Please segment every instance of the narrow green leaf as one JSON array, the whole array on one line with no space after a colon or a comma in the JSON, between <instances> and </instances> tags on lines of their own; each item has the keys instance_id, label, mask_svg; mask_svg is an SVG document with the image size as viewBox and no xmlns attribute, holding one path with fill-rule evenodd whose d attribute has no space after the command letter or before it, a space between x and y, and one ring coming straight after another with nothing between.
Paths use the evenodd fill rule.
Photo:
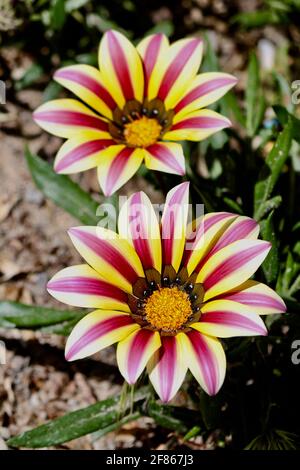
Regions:
<instances>
[{"instance_id":1,"label":"narrow green leaf","mask_svg":"<svg viewBox=\"0 0 300 470\"><path fill-rule=\"evenodd\" d=\"M113 425L119 421L119 411L120 395L116 396L62 416L34 429L21 434L8 440L7 444L12 447L36 448L47 447L60 444L93 432L106 429L108 433ZM146 400L149 393L148 388L144 387L134 393L134 403ZM128 399L126 403L126 410L129 411L130 407L130 400Z\"/></svg>"},{"instance_id":2,"label":"narrow green leaf","mask_svg":"<svg viewBox=\"0 0 300 470\"><path fill-rule=\"evenodd\" d=\"M269 215L267 219L262 221L260 224L261 226L261 230L262 238L267 241L271 242L272 247L267 257L262 265L262 268L266 278L267 282L270 283L274 282L277 278L279 267L278 242L275 231L274 227L273 218L274 212L272 211Z\"/></svg>"},{"instance_id":3,"label":"narrow green leaf","mask_svg":"<svg viewBox=\"0 0 300 470\"><path fill-rule=\"evenodd\" d=\"M15 87L18 91L26 88L32 85L38 81L42 76L44 72L43 73L43 68L38 64L32 64L25 72L21 78L16 82Z\"/></svg>"},{"instance_id":4,"label":"narrow green leaf","mask_svg":"<svg viewBox=\"0 0 300 470\"><path fill-rule=\"evenodd\" d=\"M84 191L66 175L57 175L49 164L36 155L31 154L30 150L26 148L26 157L29 169L36 185L43 193L47 197L54 201L55 204L61 207L83 223L87 225L96 225L99 221L96 215L98 204L89 194Z\"/></svg>"},{"instance_id":5,"label":"narrow green leaf","mask_svg":"<svg viewBox=\"0 0 300 470\"><path fill-rule=\"evenodd\" d=\"M221 107L222 111L221 113L227 116L231 119L235 119L240 125L244 127L246 126L246 122L245 117L238 102L237 98L233 91L229 91L222 99L221 103Z\"/></svg>"},{"instance_id":6,"label":"narrow green leaf","mask_svg":"<svg viewBox=\"0 0 300 470\"><path fill-rule=\"evenodd\" d=\"M263 118L265 109L265 104L263 96L261 90L260 78L259 73L259 65L258 60L255 53L250 54L250 59L248 67L248 78L246 90L246 124L248 135L252 137L254 136Z\"/></svg>"},{"instance_id":7,"label":"narrow green leaf","mask_svg":"<svg viewBox=\"0 0 300 470\"><path fill-rule=\"evenodd\" d=\"M258 220L260 220L265 211L264 205L269 198L279 177L285 162L288 157L291 144L292 134L292 124L290 118L283 130L278 136L277 140L267 157L265 164L260 174L259 181L255 184L254 203L254 217Z\"/></svg>"},{"instance_id":8,"label":"narrow green leaf","mask_svg":"<svg viewBox=\"0 0 300 470\"><path fill-rule=\"evenodd\" d=\"M193 410L185 409L177 406L163 405L151 400L148 404L146 413L155 420L156 423L164 428L171 429L179 433L186 434L189 429L194 425L196 425L196 421L199 420L199 415L198 418Z\"/></svg>"},{"instance_id":9,"label":"narrow green leaf","mask_svg":"<svg viewBox=\"0 0 300 470\"><path fill-rule=\"evenodd\" d=\"M278 105L274 106L273 107L278 119L283 126L287 123L289 119L291 120L292 124L292 138L298 142L299 144L300 142L300 120L290 113L289 113L285 107Z\"/></svg>"},{"instance_id":10,"label":"narrow green leaf","mask_svg":"<svg viewBox=\"0 0 300 470\"><path fill-rule=\"evenodd\" d=\"M268 24L276 24L280 22L280 16L273 10L269 10L265 10L253 11L241 13L234 16L231 21L233 23L237 23L246 28L253 28L260 27L264 26Z\"/></svg>"},{"instance_id":11,"label":"narrow green leaf","mask_svg":"<svg viewBox=\"0 0 300 470\"><path fill-rule=\"evenodd\" d=\"M52 29L55 30L61 30L66 20L65 4L65 0L54 0L52 3L52 7L50 11L50 24Z\"/></svg>"},{"instance_id":12,"label":"narrow green leaf","mask_svg":"<svg viewBox=\"0 0 300 470\"><path fill-rule=\"evenodd\" d=\"M44 307L32 306L12 301L0 301L0 326L7 327L28 328L28 329L44 327L70 321L77 322L87 313L85 312L67 310L58 310Z\"/></svg>"},{"instance_id":13,"label":"narrow green leaf","mask_svg":"<svg viewBox=\"0 0 300 470\"><path fill-rule=\"evenodd\" d=\"M277 195L270 199L269 199L261 205L260 214L260 218L262 218L268 214L271 211L277 208L281 205L282 201L282 197L279 195Z\"/></svg>"}]
</instances>

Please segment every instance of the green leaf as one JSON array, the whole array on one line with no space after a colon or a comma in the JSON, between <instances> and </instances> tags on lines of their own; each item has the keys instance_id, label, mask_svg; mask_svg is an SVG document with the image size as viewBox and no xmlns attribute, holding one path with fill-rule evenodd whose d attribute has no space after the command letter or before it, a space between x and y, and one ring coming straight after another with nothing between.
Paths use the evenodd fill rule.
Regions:
<instances>
[{"instance_id":1,"label":"green leaf","mask_svg":"<svg viewBox=\"0 0 300 470\"><path fill-rule=\"evenodd\" d=\"M82 312L67 310L58 310L44 307L32 306L12 301L0 301L0 326L8 327L27 328L31 329L34 328L38 328L70 321L77 322L86 314L86 312Z\"/></svg>"},{"instance_id":2,"label":"green leaf","mask_svg":"<svg viewBox=\"0 0 300 470\"><path fill-rule=\"evenodd\" d=\"M197 419L199 420L199 416L195 416L195 411L176 406L164 405L158 403L153 400L148 403L146 414L153 418L157 424L165 428L173 430L179 433L186 434L193 424L194 425Z\"/></svg>"},{"instance_id":3,"label":"green leaf","mask_svg":"<svg viewBox=\"0 0 300 470\"><path fill-rule=\"evenodd\" d=\"M53 81L50 81L43 93L43 103L47 102L48 101L56 99L59 95L62 89L62 86L59 84Z\"/></svg>"},{"instance_id":4,"label":"green leaf","mask_svg":"<svg viewBox=\"0 0 300 470\"><path fill-rule=\"evenodd\" d=\"M262 204L260 211L261 215L260 214L260 218L262 218L266 215L271 211L278 208L281 205L282 201L282 197L279 195L277 195L272 198L267 200L266 202Z\"/></svg>"},{"instance_id":5,"label":"green leaf","mask_svg":"<svg viewBox=\"0 0 300 470\"><path fill-rule=\"evenodd\" d=\"M52 3L52 7L50 11L50 25L53 30L61 30L66 20L65 4L65 0L54 0Z\"/></svg>"},{"instance_id":6,"label":"green leaf","mask_svg":"<svg viewBox=\"0 0 300 470\"><path fill-rule=\"evenodd\" d=\"M283 130L279 135L272 149L268 155L264 166L260 174L259 179L255 186L254 197L254 216L256 220L260 220L265 212L265 203L269 198L280 175L283 167L288 157L291 145L292 133L292 124L290 118Z\"/></svg>"},{"instance_id":7,"label":"green leaf","mask_svg":"<svg viewBox=\"0 0 300 470\"><path fill-rule=\"evenodd\" d=\"M278 105L277 105L273 107L273 108L281 124L284 126L288 121L290 119L292 123L292 138L298 142L299 144L300 142L300 120L298 119L290 113L289 113L285 107Z\"/></svg>"},{"instance_id":8,"label":"green leaf","mask_svg":"<svg viewBox=\"0 0 300 470\"><path fill-rule=\"evenodd\" d=\"M150 30L149 29L145 35L146 36L153 34L161 33L166 35L168 37L172 36L174 32L174 26L172 22L168 20L166 20L158 23L152 28Z\"/></svg>"},{"instance_id":9,"label":"green leaf","mask_svg":"<svg viewBox=\"0 0 300 470\"><path fill-rule=\"evenodd\" d=\"M230 91L222 98L221 103L221 107L222 111L221 114L223 114L227 116L231 119L235 119L241 126L245 127L246 125L246 121L236 96L233 91Z\"/></svg>"},{"instance_id":10,"label":"green leaf","mask_svg":"<svg viewBox=\"0 0 300 470\"><path fill-rule=\"evenodd\" d=\"M272 211L266 220L264 220L260 223L261 229L262 238L267 241L271 242L272 247L262 266L263 271L265 275L267 282L270 283L274 282L277 278L278 273L279 269L278 241L276 235L274 227L273 218L274 212Z\"/></svg>"},{"instance_id":11,"label":"green leaf","mask_svg":"<svg viewBox=\"0 0 300 470\"><path fill-rule=\"evenodd\" d=\"M252 137L255 135L258 128L263 118L265 110L265 101L261 91L261 88L259 72L259 65L258 60L254 52L250 55L250 59L248 67L248 78L246 90L246 124L248 135Z\"/></svg>"},{"instance_id":12,"label":"green leaf","mask_svg":"<svg viewBox=\"0 0 300 470\"><path fill-rule=\"evenodd\" d=\"M99 221L96 215L98 204L89 194L84 191L66 175L60 175L56 174L50 165L39 157L30 153L29 149L26 149L26 157L29 169L36 185L43 193L47 197L51 199L54 203L62 208L86 225L96 225Z\"/></svg>"},{"instance_id":13,"label":"green leaf","mask_svg":"<svg viewBox=\"0 0 300 470\"><path fill-rule=\"evenodd\" d=\"M107 433L111 430L111 426L121 422L119 421L120 401L120 395L116 396L62 416L34 429L21 434L8 440L7 444L12 447L36 448L47 447L60 444L99 430L106 430ZM135 404L146 399L149 393L146 387L135 392L133 399ZM126 399L125 408L127 412L130 410L131 403L129 398ZM136 419L135 412L132 419ZM128 420L131 417L127 416Z\"/></svg>"},{"instance_id":14,"label":"green leaf","mask_svg":"<svg viewBox=\"0 0 300 470\"><path fill-rule=\"evenodd\" d=\"M233 23L238 23L242 26L246 28L253 28L260 27L264 26L268 24L276 24L280 22L280 18L278 14L272 10L262 10L258 11L254 11L241 13L234 16L231 21Z\"/></svg>"},{"instance_id":15,"label":"green leaf","mask_svg":"<svg viewBox=\"0 0 300 470\"><path fill-rule=\"evenodd\" d=\"M16 82L15 87L18 91L26 88L37 82L42 76L43 74L43 68L38 64L33 64L28 68L20 79Z\"/></svg>"}]
</instances>

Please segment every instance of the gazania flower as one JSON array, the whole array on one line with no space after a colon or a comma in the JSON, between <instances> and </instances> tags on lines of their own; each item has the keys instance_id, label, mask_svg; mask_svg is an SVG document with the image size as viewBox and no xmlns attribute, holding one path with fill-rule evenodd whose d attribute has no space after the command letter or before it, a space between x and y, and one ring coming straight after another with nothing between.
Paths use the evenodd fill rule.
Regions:
<instances>
[{"instance_id":1,"label":"gazania flower","mask_svg":"<svg viewBox=\"0 0 300 470\"><path fill-rule=\"evenodd\" d=\"M233 336L266 335L267 331L264 323L259 315L284 312L286 307L280 297L266 285L249 279L262 263L270 249L270 243L257 239L259 229L257 223L250 218L225 212L211 213L198 219L193 240L190 235L191 228L187 228L188 183L182 183L168 193L160 227L155 213L147 196L143 192L134 193L121 208L118 224L119 235L101 227L79 227L70 229L70 236L76 248L88 263L67 268L55 275L48 285L49 292L57 299L73 306L96 308L76 324L66 344L66 358L70 361L83 358L117 342L117 362L122 375L131 384L135 383L146 366L153 386L162 400L167 402L175 395L189 369L206 392L211 395L216 394L222 385L225 376L226 362L224 351L219 339Z\"/></svg>"},{"instance_id":2,"label":"gazania flower","mask_svg":"<svg viewBox=\"0 0 300 470\"><path fill-rule=\"evenodd\" d=\"M81 101L73 99L58 99L42 105L34 113L35 120L42 128L55 135L68 139L62 146L57 155L54 166L57 173L74 173L97 167L100 185L105 195L110 195L123 185L138 170L143 160L149 169L182 175L186 172L183 151L180 144L174 142L185 140L199 141L230 125L228 119L209 109L202 109L221 97L236 83L236 79L230 75L222 73L205 73L197 75L202 56L202 41L197 38L182 39L170 45L163 34L155 34L147 37L135 48L126 37L115 31L108 31L104 35L99 48L99 70L89 65L72 65L61 68L53 75L56 81L74 93Z\"/></svg>"}]
</instances>

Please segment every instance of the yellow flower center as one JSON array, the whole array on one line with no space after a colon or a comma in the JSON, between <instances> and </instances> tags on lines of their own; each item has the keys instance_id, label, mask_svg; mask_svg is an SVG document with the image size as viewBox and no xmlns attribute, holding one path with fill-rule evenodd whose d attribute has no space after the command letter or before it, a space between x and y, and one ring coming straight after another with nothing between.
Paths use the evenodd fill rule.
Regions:
<instances>
[{"instance_id":1,"label":"yellow flower center","mask_svg":"<svg viewBox=\"0 0 300 470\"><path fill-rule=\"evenodd\" d=\"M146 319L151 325L157 329L172 330L177 330L186 322L192 313L192 309L188 294L175 287L171 288L160 288L153 293L148 299L145 306Z\"/></svg>"},{"instance_id":2,"label":"yellow flower center","mask_svg":"<svg viewBox=\"0 0 300 470\"><path fill-rule=\"evenodd\" d=\"M148 117L144 116L139 119L133 121L125 125L124 135L126 140L127 144L134 147L147 147L155 143L159 137L162 127L156 119L146 118Z\"/></svg>"}]
</instances>

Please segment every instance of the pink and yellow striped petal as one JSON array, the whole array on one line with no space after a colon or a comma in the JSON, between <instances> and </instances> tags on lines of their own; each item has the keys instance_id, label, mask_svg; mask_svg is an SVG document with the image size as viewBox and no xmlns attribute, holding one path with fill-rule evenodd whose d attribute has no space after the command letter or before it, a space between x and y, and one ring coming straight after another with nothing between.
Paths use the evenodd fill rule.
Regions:
<instances>
[{"instance_id":1,"label":"pink and yellow striped petal","mask_svg":"<svg viewBox=\"0 0 300 470\"><path fill-rule=\"evenodd\" d=\"M101 114L112 120L113 112L117 105L114 99L105 86L103 82L102 76L98 69L89 65L70 65L57 70L54 75L54 79L60 84L72 92L84 102Z\"/></svg>"},{"instance_id":2,"label":"pink and yellow striped petal","mask_svg":"<svg viewBox=\"0 0 300 470\"><path fill-rule=\"evenodd\" d=\"M163 33L156 34L150 35L145 38L138 44L137 49L139 53L142 58L144 67L145 89L144 95L147 96L148 88L148 84L153 70L156 64L163 56L163 55L167 50L169 46L169 42L167 38Z\"/></svg>"},{"instance_id":3,"label":"pink and yellow striped petal","mask_svg":"<svg viewBox=\"0 0 300 470\"><path fill-rule=\"evenodd\" d=\"M142 102L144 93L144 75L142 61L136 49L124 35L116 31L109 30L105 33L100 43L99 54L99 64L105 87L114 98L120 108L123 108L126 101L135 99Z\"/></svg>"},{"instance_id":4,"label":"pink and yellow striped petal","mask_svg":"<svg viewBox=\"0 0 300 470\"><path fill-rule=\"evenodd\" d=\"M33 114L35 122L43 129L52 134L60 137L67 138L78 135L79 132L90 130L97 131L99 139L112 139L108 131L108 123L102 119L87 107L78 101L73 99L58 99L42 104Z\"/></svg>"},{"instance_id":5,"label":"pink and yellow striped petal","mask_svg":"<svg viewBox=\"0 0 300 470\"><path fill-rule=\"evenodd\" d=\"M190 326L203 334L224 338L239 336L267 335L267 330L265 325L261 318L253 310L246 306L230 300L216 300L208 302L201 307L201 316L200 321Z\"/></svg>"},{"instance_id":6,"label":"pink and yellow striped petal","mask_svg":"<svg viewBox=\"0 0 300 470\"><path fill-rule=\"evenodd\" d=\"M204 335L195 330L184 335L184 357L187 365L193 375L205 392L211 395L215 395L220 389L224 381L226 370L226 359L224 351L220 341L216 338Z\"/></svg>"},{"instance_id":7,"label":"pink and yellow striped petal","mask_svg":"<svg viewBox=\"0 0 300 470\"><path fill-rule=\"evenodd\" d=\"M95 310L87 315L76 324L67 341L65 351L65 356L68 361L72 361L90 356L103 349L115 343L124 339L134 331L140 328L131 318L128 314L116 311L100 310Z\"/></svg>"},{"instance_id":8,"label":"pink and yellow striped petal","mask_svg":"<svg viewBox=\"0 0 300 470\"><path fill-rule=\"evenodd\" d=\"M216 112L208 109L202 109L204 110L195 111L186 115L182 118L175 116L173 120L173 124L170 130L164 134L163 139L175 141L180 140L200 141L223 129L231 126L230 120Z\"/></svg>"},{"instance_id":9,"label":"pink and yellow striped petal","mask_svg":"<svg viewBox=\"0 0 300 470\"><path fill-rule=\"evenodd\" d=\"M132 291L132 285L136 282L139 277L144 277L144 273L142 265L138 256L133 248L126 240L122 239L115 233L107 229L100 227L94 227L84 226L69 229L69 235L76 249L87 262L107 281L125 291L131 293Z\"/></svg>"},{"instance_id":10,"label":"pink and yellow striped petal","mask_svg":"<svg viewBox=\"0 0 300 470\"><path fill-rule=\"evenodd\" d=\"M260 230L259 225L254 219L244 216L240 216L233 218L231 224L224 227L224 231L218 234L219 235L215 244L213 244L207 252L205 256L203 256L198 264L195 269L196 272L199 272L208 259L215 253L221 249L224 248L234 242L243 239L257 239Z\"/></svg>"},{"instance_id":11,"label":"pink and yellow striped petal","mask_svg":"<svg viewBox=\"0 0 300 470\"><path fill-rule=\"evenodd\" d=\"M253 309L255 311L260 315L282 313L286 312L286 305L279 295L272 289L266 285L253 280L248 280L231 291L220 295L219 298L226 300L231 300L242 304Z\"/></svg>"},{"instance_id":12,"label":"pink and yellow striped petal","mask_svg":"<svg viewBox=\"0 0 300 470\"><path fill-rule=\"evenodd\" d=\"M182 384L186 374L187 366L183 356L184 353L183 348L184 333L181 333L175 336L162 336L161 339L162 344L160 349L157 350L148 362L147 368L150 380L155 390L163 402L169 402L175 395Z\"/></svg>"},{"instance_id":13,"label":"pink and yellow striped petal","mask_svg":"<svg viewBox=\"0 0 300 470\"><path fill-rule=\"evenodd\" d=\"M149 199L145 193L141 192L137 192L130 197L121 208L118 221L118 229L120 237L126 239L131 243L139 257L145 270L153 268L161 273L162 257L160 230L159 223L153 207Z\"/></svg>"},{"instance_id":14,"label":"pink and yellow striped petal","mask_svg":"<svg viewBox=\"0 0 300 470\"><path fill-rule=\"evenodd\" d=\"M119 369L126 381L130 384L134 384L137 380L143 371L151 357L161 346L161 342L159 333L144 329L140 329L135 331L125 339L119 342L117 349L117 360Z\"/></svg>"},{"instance_id":15,"label":"pink and yellow striped petal","mask_svg":"<svg viewBox=\"0 0 300 470\"><path fill-rule=\"evenodd\" d=\"M84 171L97 166L101 163L103 150L115 144L115 142L111 139L105 139L99 138L98 132L90 131L80 132L79 136L75 136L66 141L61 147L57 154L54 164L54 168L57 173L69 174Z\"/></svg>"},{"instance_id":16,"label":"pink and yellow striped petal","mask_svg":"<svg viewBox=\"0 0 300 470\"><path fill-rule=\"evenodd\" d=\"M145 164L147 168L151 170L155 170L165 172L173 174L184 175L185 173L185 161L182 147L180 144L168 142L160 142L145 148Z\"/></svg>"},{"instance_id":17,"label":"pink and yellow striped petal","mask_svg":"<svg viewBox=\"0 0 300 470\"><path fill-rule=\"evenodd\" d=\"M204 301L208 300L223 293L233 289L251 277L256 271L266 257L271 247L271 243L260 240L245 239L234 242L212 255L203 266L198 274L197 281L203 284L205 292Z\"/></svg>"},{"instance_id":18,"label":"pink and yellow striped petal","mask_svg":"<svg viewBox=\"0 0 300 470\"><path fill-rule=\"evenodd\" d=\"M100 186L105 196L110 196L128 181L138 170L144 158L144 150L139 148L129 148L122 145L115 145L106 149L101 155L101 162L98 167L98 178Z\"/></svg>"},{"instance_id":19,"label":"pink and yellow striped petal","mask_svg":"<svg viewBox=\"0 0 300 470\"><path fill-rule=\"evenodd\" d=\"M83 264L65 268L54 275L52 279L48 282L47 287L48 292L56 299L66 304L78 307L119 310L127 312L130 312L127 302L127 294L122 290L106 281L92 268L86 264Z\"/></svg>"},{"instance_id":20,"label":"pink and yellow striped petal","mask_svg":"<svg viewBox=\"0 0 300 470\"><path fill-rule=\"evenodd\" d=\"M197 38L190 38L177 41L170 46L161 56L154 67L149 81L148 94L149 101L157 97L165 103L166 109L171 109L185 92L189 84L195 76L200 66L203 49L203 43L201 39Z\"/></svg>"},{"instance_id":21,"label":"pink and yellow striped petal","mask_svg":"<svg viewBox=\"0 0 300 470\"><path fill-rule=\"evenodd\" d=\"M219 238L235 219L238 216L227 212L219 212L215 213L210 213L198 218L194 227L193 222L188 225L187 232L187 237L182 264L187 268L189 275L191 275L207 254L217 242Z\"/></svg>"},{"instance_id":22,"label":"pink and yellow striped petal","mask_svg":"<svg viewBox=\"0 0 300 470\"><path fill-rule=\"evenodd\" d=\"M188 114L201 108L204 108L218 100L230 90L236 83L237 79L231 75L217 72L208 72L196 76L187 89L183 97L179 100L174 109L176 116L176 120Z\"/></svg>"},{"instance_id":23,"label":"pink and yellow striped petal","mask_svg":"<svg viewBox=\"0 0 300 470\"><path fill-rule=\"evenodd\" d=\"M180 266L185 243L187 220L189 209L189 183L184 182L172 189L167 195L161 222L162 255L163 263L164 266L172 265L176 272L177 272Z\"/></svg>"}]
</instances>

